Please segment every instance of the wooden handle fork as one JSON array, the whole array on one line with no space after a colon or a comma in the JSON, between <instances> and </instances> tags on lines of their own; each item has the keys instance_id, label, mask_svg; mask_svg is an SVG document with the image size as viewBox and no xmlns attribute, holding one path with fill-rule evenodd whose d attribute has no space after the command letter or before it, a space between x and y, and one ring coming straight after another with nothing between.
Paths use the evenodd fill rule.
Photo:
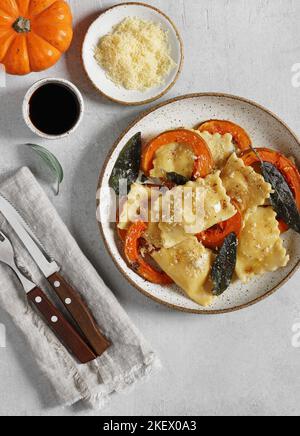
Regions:
<instances>
[{"instance_id":1,"label":"wooden handle fork","mask_svg":"<svg viewBox=\"0 0 300 436\"><path fill-rule=\"evenodd\" d=\"M48 279L55 292L62 302L67 310L71 315L91 347L93 349L97 356L101 356L108 348L111 344L102 334L90 310L77 291L72 288L60 274L56 273L51 276Z\"/></svg>"},{"instance_id":2,"label":"wooden handle fork","mask_svg":"<svg viewBox=\"0 0 300 436\"><path fill-rule=\"evenodd\" d=\"M63 315L52 303L40 288L37 287L27 294L28 299L36 308L50 327L54 332L58 338L80 362L84 364L96 359L97 356L81 337L70 323L66 319Z\"/></svg>"}]
</instances>

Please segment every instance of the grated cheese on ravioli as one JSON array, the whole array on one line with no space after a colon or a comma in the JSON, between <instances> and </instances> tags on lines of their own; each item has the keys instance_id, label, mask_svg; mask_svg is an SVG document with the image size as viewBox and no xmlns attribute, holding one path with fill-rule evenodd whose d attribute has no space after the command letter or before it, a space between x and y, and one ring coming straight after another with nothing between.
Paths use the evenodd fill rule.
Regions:
<instances>
[{"instance_id":1,"label":"grated cheese on ravioli","mask_svg":"<svg viewBox=\"0 0 300 436\"><path fill-rule=\"evenodd\" d=\"M166 223L163 222L159 223L159 228L161 232L161 236L162 246L165 248L171 248L176 245L186 240L187 239L193 238L193 235L189 233L186 233L182 224L178 223Z\"/></svg>"},{"instance_id":2,"label":"grated cheese on ravioli","mask_svg":"<svg viewBox=\"0 0 300 436\"><path fill-rule=\"evenodd\" d=\"M192 300L203 306L208 306L213 302L214 298L212 291L212 284L209 277L212 261L212 252L204 247L198 240L194 237L183 242L170 249L162 248L160 251L152 253L153 259L157 262L161 269L167 273L174 281L177 285L181 287Z\"/></svg>"},{"instance_id":3,"label":"grated cheese on ravioli","mask_svg":"<svg viewBox=\"0 0 300 436\"><path fill-rule=\"evenodd\" d=\"M236 269L236 273L242 282L246 283L256 275L261 275L267 272L271 272L287 265L290 259L283 244L283 240L280 237L280 232L276 216L276 212L270 207L259 207L248 212L245 218L244 227L240 236L238 250Z\"/></svg>"},{"instance_id":4,"label":"grated cheese on ravioli","mask_svg":"<svg viewBox=\"0 0 300 436\"><path fill-rule=\"evenodd\" d=\"M153 161L153 168L150 172L150 176L155 178L164 178L167 172L174 172L183 176L190 179L192 175L194 166L195 158L192 151L188 148L186 144L171 143L160 148L156 152L155 157Z\"/></svg>"},{"instance_id":5,"label":"grated cheese on ravioli","mask_svg":"<svg viewBox=\"0 0 300 436\"><path fill-rule=\"evenodd\" d=\"M123 206L122 211L119 218L118 228L123 229L128 228L129 224L138 220L138 219L142 219L144 221L148 221L148 209L151 189L143 185L135 183L131 187L131 189L127 197L127 200Z\"/></svg>"},{"instance_id":6,"label":"grated cheese on ravioli","mask_svg":"<svg viewBox=\"0 0 300 436\"><path fill-rule=\"evenodd\" d=\"M144 238L149 245L156 248L161 248L163 247L163 243L159 226L159 223L155 222L149 222L148 225L147 229L144 233Z\"/></svg>"},{"instance_id":7,"label":"grated cheese on ravioli","mask_svg":"<svg viewBox=\"0 0 300 436\"><path fill-rule=\"evenodd\" d=\"M161 237L166 247L170 247L187 238L188 234L195 235L219 223L227 220L236 214L236 210L227 194L220 178L220 171L208 176L204 179L201 178L194 182L189 182L183 186L178 186L165 193L154 206L155 214L160 216L160 223ZM159 213L156 212L159 208Z\"/></svg>"},{"instance_id":8,"label":"grated cheese on ravioli","mask_svg":"<svg viewBox=\"0 0 300 436\"><path fill-rule=\"evenodd\" d=\"M271 185L265 182L263 176L255 172L253 168L245 165L242 159L238 158L234 152L229 159L221 173L221 179L228 195L237 202L242 212L244 212L252 208L263 205L270 196L272 189Z\"/></svg>"},{"instance_id":9,"label":"grated cheese on ravioli","mask_svg":"<svg viewBox=\"0 0 300 436\"><path fill-rule=\"evenodd\" d=\"M234 151L235 153L235 148L232 135L228 133L224 135L217 133L213 134L213 135L208 132L204 131L205 132L198 132L200 135L206 142L212 154L214 162L216 168L220 169L224 166L227 160Z\"/></svg>"}]
</instances>

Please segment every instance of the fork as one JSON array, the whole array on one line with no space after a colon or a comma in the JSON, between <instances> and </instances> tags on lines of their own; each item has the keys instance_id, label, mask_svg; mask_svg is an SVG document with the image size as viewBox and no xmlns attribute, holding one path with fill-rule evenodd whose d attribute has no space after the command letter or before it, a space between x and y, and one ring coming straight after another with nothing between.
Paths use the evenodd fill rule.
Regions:
<instances>
[{"instance_id":1,"label":"fork","mask_svg":"<svg viewBox=\"0 0 300 436\"><path fill-rule=\"evenodd\" d=\"M87 363L97 358L96 355L84 341L74 328L64 316L52 303L40 288L26 277L19 269L16 264L14 250L11 242L5 234L0 230L0 261L10 267L15 273L22 285L29 301L32 303L43 317L48 326L52 329L58 338L77 358L82 363Z\"/></svg>"}]
</instances>

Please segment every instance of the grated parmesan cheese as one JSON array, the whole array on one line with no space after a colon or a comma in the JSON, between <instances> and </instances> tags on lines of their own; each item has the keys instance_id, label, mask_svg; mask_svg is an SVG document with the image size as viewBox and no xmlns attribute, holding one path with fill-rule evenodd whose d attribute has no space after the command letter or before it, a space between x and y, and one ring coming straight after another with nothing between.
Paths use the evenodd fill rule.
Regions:
<instances>
[{"instance_id":1,"label":"grated parmesan cheese","mask_svg":"<svg viewBox=\"0 0 300 436\"><path fill-rule=\"evenodd\" d=\"M137 18L127 18L114 28L113 32L107 35L100 40L95 52L95 57L99 64L105 71L107 75L116 85L121 86L129 90L135 90L144 91L159 85L163 83L164 79L176 65L170 54L170 49L168 39L168 33L163 30L158 24Z\"/></svg>"}]
</instances>

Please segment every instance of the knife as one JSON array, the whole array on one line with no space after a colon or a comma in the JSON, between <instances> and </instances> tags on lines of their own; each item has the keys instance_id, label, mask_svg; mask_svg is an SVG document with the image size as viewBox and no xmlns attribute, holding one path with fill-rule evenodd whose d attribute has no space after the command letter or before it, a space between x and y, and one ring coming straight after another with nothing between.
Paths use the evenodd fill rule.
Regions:
<instances>
[{"instance_id":1,"label":"knife","mask_svg":"<svg viewBox=\"0 0 300 436\"><path fill-rule=\"evenodd\" d=\"M60 273L60 268L56 262L48 256L41 244L23 218L11 203L4 197L0 193L0 211L14 230L33 259L54 290L56 294L60 299L77 324L91 347L97 356L101 356L109 347L111 344L101 333L88 307L79 294L64 278Z\"/></svg>"},{"instance_id":2,"label":"knife","mask_svg":"<svg viewBox=\"0 0 300 436\"><path fill-rule=\"evenodd\" d=\"M9 239L0 231L0 262L1 262L9 266L14 272L23 286L28 299L36 308L43 317L49 326L54 332L60 341L69 349L80 362L85 364L97 358L96 356L89 346L84 341L71 324L65 319L63 315L52 303L40 288L23 274L16 265L14 249Z\"/></svg>"}]
</instances>

